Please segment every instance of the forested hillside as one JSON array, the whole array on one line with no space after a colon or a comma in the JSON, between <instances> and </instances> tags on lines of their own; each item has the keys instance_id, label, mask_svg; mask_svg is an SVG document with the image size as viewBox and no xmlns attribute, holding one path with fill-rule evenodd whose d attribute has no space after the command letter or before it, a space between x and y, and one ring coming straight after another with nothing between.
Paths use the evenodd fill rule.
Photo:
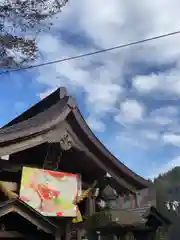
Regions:
<instances>
[{"instance_id":1,"label":"forested hillside","mask_svg":"<svg viewBox=\"0 0 180 240\"><path fill-rule=\"evenodd\" d=\"M177 218L178 212L178 208L177 211L168 210L166 206L166 204L169 200L170 202L175 201L180 201L180 167L176 167L162 175L158 176L158 178L156 178L154 182L156 187L157 201L157 206L159 211L168 218L173 221Z\"/></svg>"},{"instance_id":2,"label":"forested hillside","mask_svg":"<svg viewBox=\"0 0 180 240\"><path fill-rule=\"evenodd\" d=\"M176 226L179 221L178 218L180 214L180 208L179 208L175 211L172 210L172 204L171 206L171 210L168 210L167 206L167 202L180 201L180 167L176 167L164 174L158 176L154 181L156 189L157 203L157 207L160 212L166 217L174 223L172 227L170 228L168 236L165 234L159 234L159 236L157 236L157 240L174 239L178 236L180 235L180 232L179 223L178 223L178 227ZM167 230L163 229L164 233L165 232Z\"/></svg>"}]
</instances>

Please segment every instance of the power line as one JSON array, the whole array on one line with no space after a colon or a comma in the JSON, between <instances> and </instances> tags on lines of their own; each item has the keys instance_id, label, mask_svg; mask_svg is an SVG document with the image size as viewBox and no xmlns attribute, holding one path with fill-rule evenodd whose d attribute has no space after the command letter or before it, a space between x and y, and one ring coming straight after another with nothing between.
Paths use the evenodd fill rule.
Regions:
<instances>
[{"instance_id":1,"label":"power line","mask_svg":"<svg viewBox=\"0 0 180 240\"><path fill-rule=\"evenodd\" d=\"M50 61L43 63L42 63L35 65L28 66L23 68L19 68L11 70L8 70L0 73L0 75L2 75L14 72L22 71L35 68L46 66L54 64L63 62L77 59L94 55L119 49L135 45L148 42L151 41L175 35L180 34L180 30L178 31L169 33L145 39L120 45L109 48L104 49L91 52L78 55L69 57L66 57L58 60Z\"/></svg>"}]
</instances>

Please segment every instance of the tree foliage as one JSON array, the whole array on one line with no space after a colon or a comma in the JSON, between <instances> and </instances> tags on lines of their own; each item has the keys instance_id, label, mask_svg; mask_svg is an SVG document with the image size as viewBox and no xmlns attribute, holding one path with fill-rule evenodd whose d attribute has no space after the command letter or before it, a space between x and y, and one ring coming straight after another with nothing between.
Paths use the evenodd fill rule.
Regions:
<instances>
[{"instance_id":1,"label":"tree foliage","mask_svg":"<svg viewBox=\"0 0 180 240\"><path fill-rule=\"evenodd\" d=\"M62 8L69 0L1 0L0 3L0 67L7 68L21 67L24 64L36 59L37 53L36 38L37 34L46 29L50 28L52 24L51 21L52 16L60 12Z\"/></svg>"},{"instance_id":2,"label":"tree foliage","mask_svg":"<svg viewBox=\"0 0 180 240\"><path fill-rule=\"evenodd\" d=\"M166 202L179 201L180 201L180 167L176 167L164 174L159 175L154 181L156 189L157 202L157 206L158 210L161 214L172 222L172 226L170 228L167 234L167 229L160 229L163 231L158 232L156 238L156 240L160 240L161 239L163 240L170 239L168 240L175 239L174 236L179 236L180 232L179 224L180 214L179 216L180 212L178 208L177 211L169 210L168 210L166 206Z\"/></svg>"}]
</instances>

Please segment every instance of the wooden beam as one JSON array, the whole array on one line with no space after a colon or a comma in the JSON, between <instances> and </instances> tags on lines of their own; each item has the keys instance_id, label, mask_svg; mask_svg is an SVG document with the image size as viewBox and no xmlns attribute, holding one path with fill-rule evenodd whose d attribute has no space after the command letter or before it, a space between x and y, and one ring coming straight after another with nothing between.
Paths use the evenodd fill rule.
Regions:
<instances>
[{"instance_id":1,"label":"wooden beam","mask_svg":"<svg viewBox=\"0 0 180 240\"><path fill-rule=\"evenodd\" d=\"M5 146L1 146L0 149L0 157L8 154L9 155L14 153L17 152L25 150L41 144L45 142L46 142L46 138L47 134L45 136L45 134L43 135L42 133L42 135L34 137L29 138L25 140L25 139L21 141L9 144L8 144Z\"/></svg>"},{"instance_id":2,"label":"wooden beam","mask_svg":"<svg viewBox=\"0 0 180 240\"><path fill-rule=\"evenodd\" d=\"M4 216L9 213L14 211L13 207L11 206L13 205L9 206L10 205L6 206L7 205L3 206L0 208L0 217Z\"/></svg>"},{"instance_id":3,"label":"wooden beam","mask_svg":"<svg viewBox=\"0 0 180 240\"><path fill-rule=\"evenodd\" d=\"M25 236L18 232L14 231L0 231L0 238L24 238L25 240Z\"/></svg>"},{"instance_id":4,"label":"wooden beam","mask_svg":"<svg viewBox=\"0 0 180 240\"><path fill-rule=\"evenodd\" d=\"M67 137L68 135L67 131L66 131L64 122L58 122L60 123L56 126L43 132L35 134L31 136L28 136L21 139L17 139L17 141L13 140L15 141L8 143L2 143L4 144L0 146L0 157L5 156L3 155L8 155L28 149L44 143L47 142L51 143L55 142L59 142L60 145L63 150L69 150L71 147L73 143L72 144L72 139L70 139ZM68 114L66 112L62 114L64 115Z\"/></svg>"},{"instance_id":5,"label":"wooden beam","mask_svg":"<svg viewBox=\"0 0 180 240\"><path fill-rule=\"evenodd\" d=\"M59 229L55 232L55 240L61 240L62 239L62 235Z\"/></svg>"}]
</instances>

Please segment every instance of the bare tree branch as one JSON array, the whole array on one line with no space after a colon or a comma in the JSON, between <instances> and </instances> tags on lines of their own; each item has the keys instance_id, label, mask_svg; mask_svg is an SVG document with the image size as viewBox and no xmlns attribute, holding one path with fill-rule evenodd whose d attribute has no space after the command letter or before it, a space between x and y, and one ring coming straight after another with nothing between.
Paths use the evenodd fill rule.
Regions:
<instances>
[{"instance_id":1,"label":"bare tree branch","mask_svg":"<svg viewBox=\"0 0 180 240\"><path fill-rule=\"evenodd\" d=\"M42 31L47 27L50 28L52 24L50 20L52 16L60 12L62 8L69 0L2 0L0 3L0 68L9 68L20 67L27 63L36 59L38 49L36 45L36 38L38 33ZM28 32L34 33L34 37L29 38L28 35L25 37ZM44 21L48 19L50 21Z\"/></svg>"}]
</instances>

